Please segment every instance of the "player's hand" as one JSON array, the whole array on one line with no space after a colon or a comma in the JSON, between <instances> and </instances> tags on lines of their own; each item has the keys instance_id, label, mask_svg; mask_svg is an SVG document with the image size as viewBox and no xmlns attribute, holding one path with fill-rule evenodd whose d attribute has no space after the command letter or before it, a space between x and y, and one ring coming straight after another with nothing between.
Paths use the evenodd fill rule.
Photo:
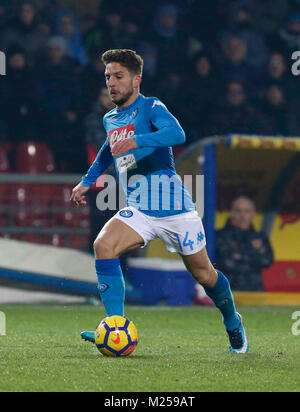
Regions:
<instances>
[{"instance_id":1,"label":"player's hand","mask_svg":"<svg viewBox=\"0 0 300 412\"><path fill-rule=\"evenodd\" d=\"M77 206L81 205L85 205L87 204L86 199L87 198L83 195L90 189L80 183L75 187L73 188L72 193L70 200L71 201L73 201Z\"/></svg>"},{"instance_id":2,"label":"player's hand","mask_svg":"<svg viewBox=\"0 0 300 412\"><path fill-rule=\"evenodd\" d=\"M121 156L128 152L137 148L137 146L136 141L131 138L127 138L129 139L122 140L114 144L111 150L113 156L118 157L116 156Z\"/></svg>"}]
</instances>

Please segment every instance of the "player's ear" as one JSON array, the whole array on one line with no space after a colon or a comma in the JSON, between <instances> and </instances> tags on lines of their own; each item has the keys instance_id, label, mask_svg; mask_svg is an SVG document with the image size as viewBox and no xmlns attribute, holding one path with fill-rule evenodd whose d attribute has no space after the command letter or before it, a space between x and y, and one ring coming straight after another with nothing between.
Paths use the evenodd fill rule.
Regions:
<instances>
[{"instance_id":1,"label":"player's ear","mask_svg":"<svg viewBox=\"0 0 300 412\"><path fill-rule=\"evenodd\" d=\"M140 75L135 75L134 78L134 87L136 87L136 88L140 86L142 80L142 76Z\"/></svg>"}]
</instances>

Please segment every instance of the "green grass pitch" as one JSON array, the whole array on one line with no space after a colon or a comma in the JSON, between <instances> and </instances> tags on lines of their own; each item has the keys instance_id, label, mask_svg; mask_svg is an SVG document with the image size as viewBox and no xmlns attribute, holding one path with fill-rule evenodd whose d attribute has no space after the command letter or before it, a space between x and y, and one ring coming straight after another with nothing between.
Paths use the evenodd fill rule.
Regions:
<instances>
[{"instance_id":1,"label":"green grass pitch","mask_svg":"<svg viewBox=\"0 0 300 412\"><path fill-rule=\"evenodd\" d=\"M191 307L142 307L128 306L126 313L127 317L135 322L139 332L139 343L133 354L127 358L104 358L92 344L81 341L79 333L83 330L94 329L105 314L102 307L80 306L15 306L0 307L0 311L5 313L7 321L7 336L0 336L0 391L56 391L152 392L263 391L300 391L300 336L294 336L291 331L293 321L291 317L296 308L241 308L250 341L250 353L246 355L231 355L228 350L228 341L218 312L215 308Z\"/></svg>"}]
</instances>

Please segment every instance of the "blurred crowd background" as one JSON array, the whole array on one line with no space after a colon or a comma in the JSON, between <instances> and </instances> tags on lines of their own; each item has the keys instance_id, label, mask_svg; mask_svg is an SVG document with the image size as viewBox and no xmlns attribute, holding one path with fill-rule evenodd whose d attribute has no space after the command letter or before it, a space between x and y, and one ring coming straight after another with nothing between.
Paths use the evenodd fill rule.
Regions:
<instances>
[{"instance_id":1,"label":"blurred crowd background","mask_svg":"<svg viewBox=\"0 0 300 412\"><path fill-rule=\"evenodd\" d=\"M300 79L291 73L292 53L300 48L300 0L175 0L171 1L103 0L0 0L0 49L7 55L7 76L0 76L0 143L9 141L15 143L31 140L45 142L54 154L57 170L61 172L83 173L87 166L86 144L91 144L97 151L105 141L105 135L101 121L102 115L112 108L105 86L100 54L108 49L129 47L141 54L145 62L142 89L143 95L159 97L179 120L187 133L187 145L204 137L216 134L236 133L294 136L300 136L300 106L298 102Z\"/></svg>"}]
</instances>

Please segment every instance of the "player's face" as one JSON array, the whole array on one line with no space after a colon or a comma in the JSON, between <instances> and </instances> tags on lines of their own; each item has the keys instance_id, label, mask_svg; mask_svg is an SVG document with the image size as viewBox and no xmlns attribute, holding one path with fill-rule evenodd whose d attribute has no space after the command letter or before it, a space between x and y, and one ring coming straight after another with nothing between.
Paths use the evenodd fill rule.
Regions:
<instances>
[{"instance_id":1,"label":"player's face","mask_svg":"<svg viewBox=\"0 0 300 412\"><path fill-rule=\"evenodd\" d=\"M106 65L105 73L106 83L109 93L112 102L118 106L124 105L138 90L140 82L140 76L134 75L125 67L118 63L110 63Z\"/></svg>"}]
</instances>

